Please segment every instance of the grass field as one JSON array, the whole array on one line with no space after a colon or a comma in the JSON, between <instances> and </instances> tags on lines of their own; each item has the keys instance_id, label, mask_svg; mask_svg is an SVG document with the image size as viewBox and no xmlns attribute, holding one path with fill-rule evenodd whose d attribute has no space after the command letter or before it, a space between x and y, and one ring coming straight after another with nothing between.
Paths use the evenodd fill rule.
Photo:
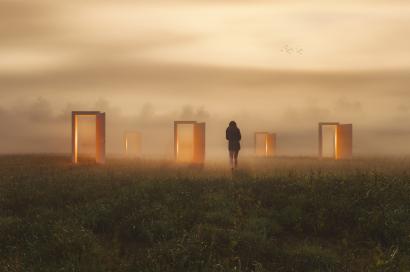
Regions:
<instances>
[{"instance_id":1,"label":"grass field","mask_svg":"<svg viewBox=\"0 0 410 272\"><path fill-rule=\"evenodd\" d=\"M168 162L109 160L105 166L85 165L74 167L65 156L1 156L0 161L0 271L400 271L410 271L410 159L359 159L345 162L321 161L306 158L265 160L249 160L233 175L220 164L208 165L203 169L176 166Z\"/></svg>"}]
</instances>

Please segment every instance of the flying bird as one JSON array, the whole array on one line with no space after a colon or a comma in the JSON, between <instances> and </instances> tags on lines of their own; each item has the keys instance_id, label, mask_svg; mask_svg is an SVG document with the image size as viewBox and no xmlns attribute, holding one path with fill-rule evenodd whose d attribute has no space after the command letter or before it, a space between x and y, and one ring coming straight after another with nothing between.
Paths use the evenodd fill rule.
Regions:
<instances>
[{"instance_id":1,"label":"flying bird","mask_svg":"<svg viewBox=\"0 0 410 272\"><path fill-rule=\"evenodd\" d=\"M289 45L285 45L281 50L281 52L286 53L290 55L296 53L300 55L304 54L303 53L303 49L301 48L290 47Z\"/></svg>"}]
</instances>

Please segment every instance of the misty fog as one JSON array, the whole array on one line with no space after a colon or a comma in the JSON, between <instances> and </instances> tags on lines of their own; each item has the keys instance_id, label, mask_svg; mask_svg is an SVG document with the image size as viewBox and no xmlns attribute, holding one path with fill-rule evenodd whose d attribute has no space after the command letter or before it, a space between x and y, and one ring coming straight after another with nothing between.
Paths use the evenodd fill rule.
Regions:
<instances>
[{"instance_id":1,"label":"misty fog","mask_svg":"<svg viewBox=\"0 0 410 272\"><path fill-rule=\"evenodd\" d=\"M279 156L315 156L317 152L317 122L328 121L353 124L354 155L397 155L410 154L410 53L410 4L405 1L331 1L317 0L306 3L295 1L239 1L234 3L230 1L67 1L36 0L26 1L2 0L0 4L0 117L0 153L70 153L71 110L99 110L107 113L107 152L112 155L123 153L123 133L134 129L142 134L142 154L148 157L171 158L173 153L173 120L193 120L206 123L207 158L226 157L225 129L230 120L236 120L243 134L242 153L253 154L254 131L277 132Z\"/></svg>"}]
</instances>

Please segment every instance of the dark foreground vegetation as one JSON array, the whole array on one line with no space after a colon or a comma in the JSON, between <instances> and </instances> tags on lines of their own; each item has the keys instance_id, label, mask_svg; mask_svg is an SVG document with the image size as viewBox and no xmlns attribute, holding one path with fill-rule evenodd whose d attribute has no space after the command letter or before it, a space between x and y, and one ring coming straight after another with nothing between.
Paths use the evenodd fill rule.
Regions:
<instances>
[{"instance_id":1,"label":"dark foreground vegetation","mask_svg":"<svg viewBox=\"0 0 410 272\"><path fill-rule=\"evenodd\" d=\"M177 167L167 163L113 160L105 166L86 165L74 167L69 164L67 158L46 156L2 156L0 160L0 271L221 271L410 271L410 159L371 159L346 162L318 161L311 159L283 159L249 162L232 177L229 172L217 165L203 169Z\"/></svg>"}]
</instances>

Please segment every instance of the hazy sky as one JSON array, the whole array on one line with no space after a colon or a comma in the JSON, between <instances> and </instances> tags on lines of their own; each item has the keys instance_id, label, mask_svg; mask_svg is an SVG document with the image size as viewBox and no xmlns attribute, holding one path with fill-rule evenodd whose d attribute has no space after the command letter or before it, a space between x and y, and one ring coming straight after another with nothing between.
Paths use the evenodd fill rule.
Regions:
<instances>
[{"instance_id":1,"label":"hazy sky","mask_svg":"<svg viewBox=\"0 0 410 272\"><path fill-rule=\"evenodd\" d=\"M123 131L136 129L142 131L145 154L172 155L172 121L176 119L194 119L207 122L207 142L210 156L225 148L224 129L229 120L236 119L245 135L243 146L251 148L255 129L278 132L279 153L287 155L315 155L317 148L317 122L322 121L337 121L354 124L355 150L357 154L410 154L410 2L389 0L347 1L318 0L314 1L151 1L0 0L0 123L0 153L27 152L69 152L70 110L99 110L107 112L108 151L112 153L120 152Z\"/></svg>"}]
</instances>

